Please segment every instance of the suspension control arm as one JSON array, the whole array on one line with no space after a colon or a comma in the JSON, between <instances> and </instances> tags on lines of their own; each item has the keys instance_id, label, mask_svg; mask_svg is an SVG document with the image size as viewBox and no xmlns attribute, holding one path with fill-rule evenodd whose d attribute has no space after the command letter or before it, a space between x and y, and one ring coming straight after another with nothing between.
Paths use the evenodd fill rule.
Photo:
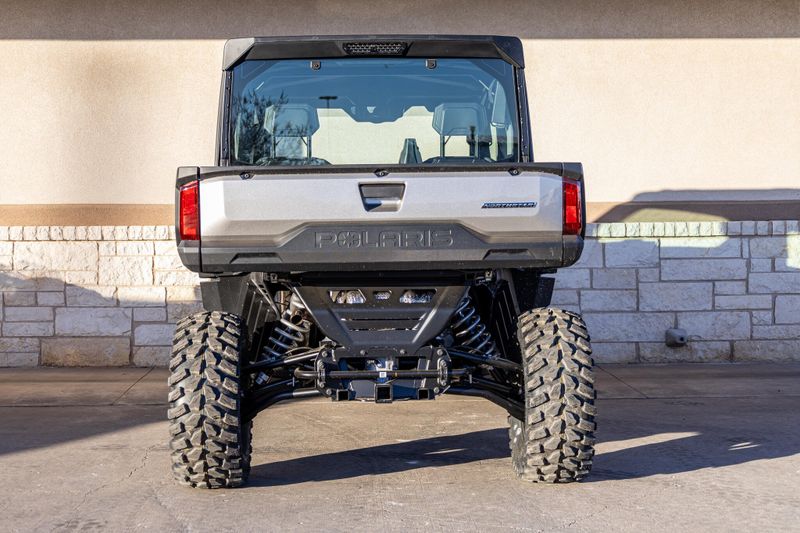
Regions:
<instances>
[{"instance_id":1,"label":"suspension control arm","mask_svg":"<svg viewBox=\"0 0 800 533\"><path fill-rule=\"evenodd\" d=\"M259 412L270 406L282 401L293 399L304 399L318 396L321 394L319 390L307 388L309 389L297 389L259 398L253 398L252 401L245 403L245 417L252 419Z\"/></svg>"},{"instance_id":2,"label":"suspension control arm","mask_svg":"<svg viewBox=\"0 0 800 533\"><path fill-rule=\"evenodd\" d=\"M278 368L300 364L312 360L318 356L321 350L315 350L311 352L306 352L282 358L283 359L259 361L243 367L243 372L252 372L258 370L266 370Z\"/></svg>"},{"instance_id":3,"label":"suspension control arm","mask_svg":"<svg viewBox=\"0 0 800 533\"><path fill-rule=\"evenodd\" d=\"M520 364L509 360L498 357L488 357L457 350L448 350L448 354L453 357L457 357L471 362L488 365L492 366L499 369L521 372L522 368Z\"/></svg>"},{"instance_id":4,"label":"suspension control arm","mask_svg":"<svg viewBox=\"0 0 800 533\"><path fill-rule=\"evenodd\" d=\"M479 397L486 399L505 409L510 415L520 420L524 419L524 407L523 403L505 398L491 391L469 387L453 386L446 390L446 393L451 394Z\"/></svg>"}]
</instances>

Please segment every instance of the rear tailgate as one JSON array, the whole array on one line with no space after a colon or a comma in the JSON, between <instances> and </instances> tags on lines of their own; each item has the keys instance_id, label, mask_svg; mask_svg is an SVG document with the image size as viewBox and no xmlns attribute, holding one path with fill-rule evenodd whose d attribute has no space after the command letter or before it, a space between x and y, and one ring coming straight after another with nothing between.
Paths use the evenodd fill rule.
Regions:
<instances>
[{"instance_id":1,"label":"rear tailgate","mask_svg":"<svg viewBox=\"0 0 800 533\"><path fill-rule=\"evenodd\" d=\"M581 236L562 237L562 175L578 181L582 180L580 165L536 164L508 167L404 168L375 171L375 167L356 168L308 167L181 167L177 187L199 179L200 241L178 241L183 262L192 270L206 272L352 270L473 269L504 267L556 267L572 262Z\"/></svg>"}]
</instances>

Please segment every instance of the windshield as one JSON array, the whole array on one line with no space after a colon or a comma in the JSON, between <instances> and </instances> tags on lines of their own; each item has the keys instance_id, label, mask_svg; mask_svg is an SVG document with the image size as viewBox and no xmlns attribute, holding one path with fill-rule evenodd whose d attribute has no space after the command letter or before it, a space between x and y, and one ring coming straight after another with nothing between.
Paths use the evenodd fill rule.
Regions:
<instances>
[{"instance_id":1,"label":"windshield","mask_svg":"<svg viewBox=\"0 0 800 533\"><path fill-rule=\"evenodd\" d=\"M233 164L250 165L457 164L519 161L517 112L513 67L499 59L338 58L318 60L250 60L237 65L233 71L230 125L230 147Z\"/></svg>"}]
</instances>

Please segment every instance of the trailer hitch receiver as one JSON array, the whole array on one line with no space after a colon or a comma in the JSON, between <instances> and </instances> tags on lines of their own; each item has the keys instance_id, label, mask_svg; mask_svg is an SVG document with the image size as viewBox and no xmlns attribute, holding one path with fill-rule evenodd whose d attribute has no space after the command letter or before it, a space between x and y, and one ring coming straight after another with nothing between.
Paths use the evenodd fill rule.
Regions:
<instances>
[{"instance_id":1,"label":"trailer hitch receiver","mask_svg":"<svg viewBox=\"0 0 800 533\"><path fill-rule=\"evenodd\" d=\"M295 377L303 379L314 379L316 387L321 393L335 401L352 400L367 400L379 403L389 403L395 400L420 399L432 399L446 390L454 379L459 379L468 375L469 369L453 369L449 354L442 348L424 347L412 356L397 356L394 352L377 349L373 351L366 350L358 357L350 357L337 350L329 350L321 352L314 362L314 371L295 371Z\"/></svg>"}]
</instances>

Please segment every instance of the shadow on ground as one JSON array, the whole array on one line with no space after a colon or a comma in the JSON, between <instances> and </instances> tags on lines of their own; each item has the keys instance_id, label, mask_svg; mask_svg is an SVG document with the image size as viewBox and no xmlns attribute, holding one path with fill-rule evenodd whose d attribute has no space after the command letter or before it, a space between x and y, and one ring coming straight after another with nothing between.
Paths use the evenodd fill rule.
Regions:
<instances>
[{"instance_id":1,"label":"shadow on ground","mask_svg":"<svg viewBox=\"0 0 800 533\"><path fill-rule=\"evenodd\" d=\"M421 468L435 468L509 457L507 428L499 428L454 435L448 435L403 442L308 456L288 460L256 465L252 468L250 486L275 486L353 478L368 475L379 475L413 470Z\"/></svg>"},{"instance_id":2,"label":"shadow on ground","mask_svg":"<svg viewBox=\"0 0 800 533\"><path fill-rule=\"evenodd\" d=\"M800 415L785 402L783 410L775 407L777 402L767 399L725 399L697 400L610 400L598 402L601 414L597 453L592 474L586 481L593 482L676 474L709 468L717 468L800 454ZM254 465L250 484L254 486L275 486L344 479L409 471L424 468L437 468L505 458L509 457L506 427L492 429L299 457L286 460Z\"/></svg>"},{"instance_id":3,"label":"shadow on ground","mask_svg":"<svg viewBox=\"0 0 800 533\"><path fill-rule=\"evenodd\" d=\"M728 466L800 454L800 415L796 375L800 375L800 365L734 365L618 366L613 369L624 381L607 372L598 372L600 394L597 456L588 482L638 478ZM492 404L471 399L447 398L433 402L403 404L392 411L389 424L384 406L354 405L330 406L314 400L273 408L259 415L254 430L254 462L251 485L276 486L345 479L498 460L506 461L509 456L505 413ZM102 380L113 402L91 405L71 403L76 389L99 387L86 376L58 381L50 373L76 376L68 370L15 371L18 383L9 383L10 374L3 373L3 389L8 394L15 386L24 389L47 388L53 399L46 405L8 405L0 407L0 457L38 449L55 448L72 441L87 440L86 454L97 448L89 439L103 434L103 448L148 435L153 423L163 424L163 440L151 443L145 436L141 446L165 446L168 439L164 404L152 402L164 394L163 371L148 372L130 387L130 370L103 370L93 378ZM399 441L341 450L343 444L356 438L365 443ZM430 436L449 427L459 434ZM452 425L425 426L421 418L434 424L438 421ZM114 371L127 379L112 379ZM19 382L26 376L30 383Z\"/></svg>"}]
</instances>

